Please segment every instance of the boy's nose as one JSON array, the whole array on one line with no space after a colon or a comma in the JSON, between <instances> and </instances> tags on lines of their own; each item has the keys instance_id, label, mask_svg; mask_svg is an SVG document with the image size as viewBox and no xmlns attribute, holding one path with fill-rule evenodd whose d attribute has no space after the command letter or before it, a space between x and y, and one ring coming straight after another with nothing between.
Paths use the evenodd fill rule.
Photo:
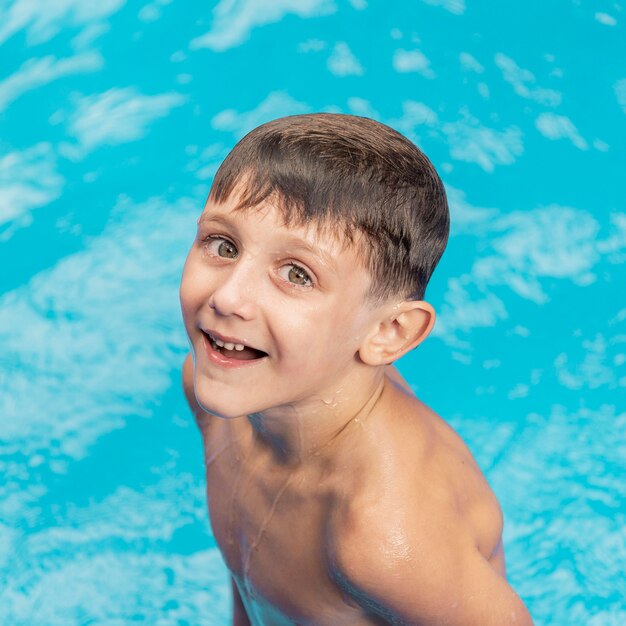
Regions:
<instances>
[{"instance_id":1,"label":"boy's nose","mask_svg":"<svg viewBox=\"0 0 626 626\"><path fill-rule=\"evenodd\" d=\"M256 291L255 287L259 282L254 275L251 267L244 259L240 259L238 263L231 265L223 274L209 300L209 305L219 316L228 316L235 315L245 320L253 318L256 305Z\"/></svg>"}]
</instances>

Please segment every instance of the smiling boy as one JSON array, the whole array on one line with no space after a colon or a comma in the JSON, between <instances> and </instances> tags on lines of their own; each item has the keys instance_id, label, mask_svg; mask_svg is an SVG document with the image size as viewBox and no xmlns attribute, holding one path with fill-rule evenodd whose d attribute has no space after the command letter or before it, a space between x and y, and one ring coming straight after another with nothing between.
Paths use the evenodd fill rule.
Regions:
<instances>
[{"instance_id":1,"label":"smiling boy","mask_svg":"<svg viewBox=\"0 0 626 626\"><path fill-rule=\"evenodd\" d=\"M527 609L505 580L501 508L466 446L444 421L416 397L391 364L426 339L435 322L435 309L423 299L429 278L444 251L450 226L444 187L430 162L411 142L387 126L365 118L333 113L284 117L254 129L236 145L218 170L184 269L180 291L183 318L192 349L183 366L183 385L203 437L209 512L215 538L232 575L233 625L280 625L405 624L461 626L532 625Z\"/></svg>"}]
</instances>

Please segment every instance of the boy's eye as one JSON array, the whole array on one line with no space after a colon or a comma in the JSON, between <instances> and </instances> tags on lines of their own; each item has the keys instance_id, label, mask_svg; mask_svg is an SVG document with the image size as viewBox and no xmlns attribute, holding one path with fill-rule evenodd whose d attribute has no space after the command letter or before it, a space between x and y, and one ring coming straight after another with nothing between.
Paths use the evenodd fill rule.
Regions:
<instances>
[{"instance_id":1,"label":"boy's eye","mask_svg":"<svg viewBox=\"0 0 626 626\"><path fill-rule=\"evenodd\" d=\"M281 276L294 285L305 286L310 286L314 283L305 269L295 264L289 264L282 267L280 272Z\"/></svg>"},{"instance_id":2,"label":"boy's eye","mask_svg":"<svg viewBox=\"0 0 626 626\"><path fill-rule=\"evenodd\" d=\"M217 236L210 236L207 241L207 250L213 254L225 258L236 258L238 255L238 251L235 245L230 240Z\"/></svg>"}]
</instances>

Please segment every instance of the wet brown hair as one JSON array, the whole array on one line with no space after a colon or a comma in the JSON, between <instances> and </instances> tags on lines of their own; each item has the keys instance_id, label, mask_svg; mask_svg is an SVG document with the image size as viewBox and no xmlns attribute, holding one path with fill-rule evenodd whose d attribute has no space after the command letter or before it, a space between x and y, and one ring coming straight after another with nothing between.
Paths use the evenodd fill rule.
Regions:
<instances>
[{"instance_id":1,"label":"wet brown hair","mask_svg":"<svg viewBox=\"0 0 626 626\"><path fill-rule=\"evenodd\" d=\"M241 200L235 210L257 207L266 200L272 201L281 211L286 225L312 225L349 243L357 241L362 259L373 277L369 294L375 301L393 297L422 300L429 280L445 249L449 232L449 213L444 186L430 161L413 143L392 128L368 118L342 114L318 113L283 117L257 127L240 140L222 163L215 176L209 198L218 204L226 200L235 188L241 189Z\"/></svg>"}]
</instances>

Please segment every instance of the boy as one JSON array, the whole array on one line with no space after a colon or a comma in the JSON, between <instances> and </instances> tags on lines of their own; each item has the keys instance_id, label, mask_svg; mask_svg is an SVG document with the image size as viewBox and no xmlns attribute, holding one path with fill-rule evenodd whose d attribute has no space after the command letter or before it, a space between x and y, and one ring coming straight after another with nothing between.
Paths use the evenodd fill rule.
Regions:
<instances>
[{"instance_id":1,"label":"boy","mask_svg":"<svg viewBox=\"0 0 626 626\"><path fill-rule=\"evenodd\" d=\"M436 321L434 308L423 300L425 287L448 242L449 216L443 185L430 162L411 142L389 127L365 118L335 114L314 114L279 118L252 131L237 144L218 170L184 269L180 291L183 318L192 349L183 367L183 385L203 437L209 510L214 535L232 575L234 624L327 626L381 624L469 626L532 625L528 611L506 581L501 537L502 517L499 505L466 446L443 420L416 398L391 364L426 339Z\"/></svg>"}]
</instances>

